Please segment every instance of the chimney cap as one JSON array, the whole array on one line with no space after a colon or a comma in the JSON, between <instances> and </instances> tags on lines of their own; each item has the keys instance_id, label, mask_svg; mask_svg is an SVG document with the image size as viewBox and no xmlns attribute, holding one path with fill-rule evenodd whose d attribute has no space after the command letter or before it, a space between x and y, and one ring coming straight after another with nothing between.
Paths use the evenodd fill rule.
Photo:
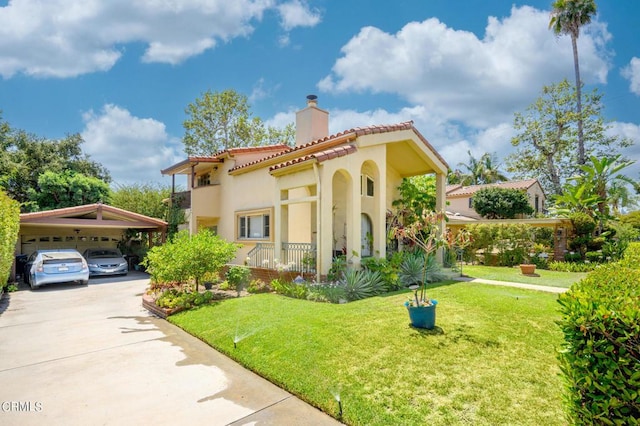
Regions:
<instances>
[{"instance_id":1,"label":"chimney cap","mask_svg":"<svg viewBox=\"0 0 640 426\"><path fill-rule=\"evenodd\" d=\"M317 100L318 97L316 95L312 94L308 95L307 95L306 99L310 101L314 101Z\"/></svg>"}]
</instances>

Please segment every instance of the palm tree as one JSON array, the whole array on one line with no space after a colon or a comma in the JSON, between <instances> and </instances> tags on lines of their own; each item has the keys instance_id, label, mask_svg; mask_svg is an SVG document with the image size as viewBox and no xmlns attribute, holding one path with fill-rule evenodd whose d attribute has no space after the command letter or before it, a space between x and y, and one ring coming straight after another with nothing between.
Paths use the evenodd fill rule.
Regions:
<instances>
[{"instance_id":1,"label":"palm tree","mask_svg":"<svg viewBox=\"0 0 640 426\"><path fill-rule=\"evenodd\" d=\"M455 172L459 172L460 179L460 183L465 186L472 185L476 185L480 183L482 174L482 162L474 157L469 150L468 153L469 158L468 163L460 163L457 165L465 168L467 172L466 173L457 171Z\"/></svg>"},{"instance_id":2,"label":"palm tree","mask_svg":"<svg viewBox=\"0 0 640 426\"><path fill-rule=\"evenodd\" d=\"M504 173L499 169L500 165L501 164L497 164L497 159L495 153L493 154L485 153L480 159L482 166L482 181L486 184L502 182L508 180Z\"/></svg>"},{"instance_id":3,"label":"palm tree","mask_svg":"<svg viewBox=\"0 0 640 426\"><path fill-rule=\"evenodd\" d=\"M456 179L461 184L466 186L471 185L487 184L501 182L508 179L499 168L500 166L497 162L495 154L484 153L478 160L468 151L469 158L468 163L459 163L458 166L464 167L468 173L464 173L459 170L452 172L452 180Z\"/></svg>"},{"instance_id":4,"label":"palm tree","mask_svg":"<svg viewBox=\"0 0 640 426\"><path fill-rule=\"evenodd\" d=\"M580 32L580 27L591 22L591 18L596 12L596 5L594 0L555 0L552 5L551 19L549 25L556 35L567 34L571 36L573 52L577 99L578 131L578 164L585 164L585 156L583 132L583 125L581 95L581 84L579 65L577 42Z\"/></svg>"},{"instance_id":5,"label":"palm tree","mask_svg":"<svg viewBox=\"0 0 640 426\"><path fill-rule=\"evenodd\" d=\"M612 182L608 191L608 200L612 210L615 215L619 215L624 208L637 206L638 198L631 194L628 183L622 180L616 180Z\"/></svg>"}]
</instances>

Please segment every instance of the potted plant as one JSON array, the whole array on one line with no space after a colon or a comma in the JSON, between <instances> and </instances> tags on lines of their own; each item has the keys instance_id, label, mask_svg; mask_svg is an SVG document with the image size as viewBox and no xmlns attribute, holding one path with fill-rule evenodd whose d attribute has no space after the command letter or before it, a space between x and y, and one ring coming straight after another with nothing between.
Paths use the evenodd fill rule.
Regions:
<instances>
[{"instance_id":1,"label":"potted plant","mask_svg":"<svg viewBox=\"0 0 640 426\"><path fill-rule=\"evenodd\" d=\"M443 225L446 218L444 212L430 212L423 214L420 219L406 226L398 225L392 228L394 236L403 241L407 241L422 252L424 259L422 266L420 283L409 287L414 290L413 297L405 303L413 327L431 329L435 327L435 315L437 300L429 298L427 294L427 270L429 257L434 254L437 249L449 244L444 234Z\"/></svg>"}]
</instances>

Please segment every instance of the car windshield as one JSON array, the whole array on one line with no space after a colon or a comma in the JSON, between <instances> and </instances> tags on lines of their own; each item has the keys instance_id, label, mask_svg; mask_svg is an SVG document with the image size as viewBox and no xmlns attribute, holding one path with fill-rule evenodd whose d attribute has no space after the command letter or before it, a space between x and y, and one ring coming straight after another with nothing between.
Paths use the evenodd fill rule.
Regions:
<instances>
[{"instance_id":1,"label":"car windshield","mask_svg":"<svg viewBox=\"0 0 640 426\"><path fill-rule=\"evenodd\" d=\"M92 251L89 253L89 257L96 258L118 257L122 256L119 251L115 250L103 249L105 250L98 250Z\"/></svg>"}]
</instances>

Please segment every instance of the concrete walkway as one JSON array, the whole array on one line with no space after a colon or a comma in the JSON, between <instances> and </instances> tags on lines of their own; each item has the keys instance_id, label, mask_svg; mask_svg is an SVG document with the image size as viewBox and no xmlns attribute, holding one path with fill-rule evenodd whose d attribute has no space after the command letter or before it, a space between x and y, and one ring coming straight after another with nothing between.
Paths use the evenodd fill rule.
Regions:
<instances>
[{"instance_id":1,"label":"concrete walkway","mask_svg":"<svg viewBox=\"0 0 640 426\"><path fill-rule=\"evenodd\" d=\"M68 284L45 287L36 291L24 290L6 295L0 303L0 425L111 425L134 424L172 425L180 424L237 425L338 425L337 421L225 357L204 343L165 321L152 316L141 306L141 296L149 282L146 275L133 272L126 278L108 278L92 279L88 287Z\"/></svg>"},{"instance_id":2,"label":"concrete walkway","mask_svg":"<svg viewBox=\"0 0 640 426\"><path fill-rule=\"evenodd\" d=\"M567 288L547 286L502 281L483 279L479 278L465 277L454 277L455 280L476 283L503 286L513 287L546 292L555 293L563 293L567 291Z\"/></svg>"}]
</instances>

